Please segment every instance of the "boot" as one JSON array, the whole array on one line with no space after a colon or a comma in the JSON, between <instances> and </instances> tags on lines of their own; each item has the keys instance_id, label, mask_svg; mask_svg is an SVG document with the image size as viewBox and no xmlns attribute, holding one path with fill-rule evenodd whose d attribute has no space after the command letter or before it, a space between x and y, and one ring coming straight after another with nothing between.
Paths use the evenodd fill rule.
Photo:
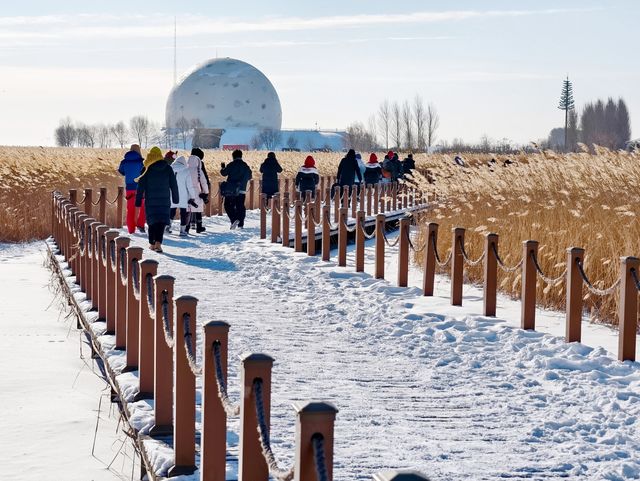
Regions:
<instances>
[{"instance_id":1,"label":"boot","mask_svg":"<svg viewBox=\"0 0 640 481\"><path fill-rule=\"evenodd\" d=\"M160 242L156 242L155 245L155 251L159 253L162 253L163 251Z\"/></svg>"},{"instance_id":2,"label":"boot","mask_svg":"<svg viewBox=\"0 0 640 481\"><path fill-rule=\"evenodd\" d=\"M206 231L206 229L202 224L202 222L197 222L196 227L196 231L197 233L201 233L205 231Z\"/></svg>"},{"instance_id":3,"label":"boot","mask_svg":"<svg viewBox=\"0 0 640 481\"><path fill-rule=\"evenodd\" d=\"M188 226L189 225L181 225L180 227L180 231L179 235L180 237L184 237L188 236L188 230L187 232Z\"/></svg>"}]
</instances>

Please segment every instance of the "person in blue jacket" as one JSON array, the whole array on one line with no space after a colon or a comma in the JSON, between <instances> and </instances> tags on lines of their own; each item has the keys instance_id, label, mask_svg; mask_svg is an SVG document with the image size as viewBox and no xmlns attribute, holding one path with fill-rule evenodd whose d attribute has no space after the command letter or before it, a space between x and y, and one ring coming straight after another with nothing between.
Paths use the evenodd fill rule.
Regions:
<instances>
[{"instance_id":1,"label":"person in blue jacket","mask_svg":"<svg viewBox=\"0 0 640 481\"><path fill-rule=\"evenodd\" d=\"M126 218L126 223L129 234L135 233L136 226L140 232L145 232L145 219L144 199L136 215L135 199L138 184L135 179L140 175L143 169L143 158L138 144L133 144L130 149L125 155L118 168L118 172L125 177L125 193L127 211Z\"/></svg>"}]
</instances>

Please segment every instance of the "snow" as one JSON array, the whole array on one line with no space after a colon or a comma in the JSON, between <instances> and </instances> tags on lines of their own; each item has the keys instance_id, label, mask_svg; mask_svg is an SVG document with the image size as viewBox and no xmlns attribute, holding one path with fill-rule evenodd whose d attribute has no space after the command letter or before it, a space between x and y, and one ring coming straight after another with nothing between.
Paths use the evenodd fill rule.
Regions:
<instances>
[{"instance_id":1,"label":"snow","mask_svg":"<svg viewBox=\"0 0 640 481\"><path fill-rule=\"evenodd\" d=\"M206 219L207 233L185 239L167 235L162 255L145 250L145 256L159 260L159 272L176 276L175 296L187 294L199 297L198 323L220 320L230 323L229 393L233 400L239 400L240 353L263 352L275 357L272 385L271 437L275 455L285 467L293 462L295 427L294 401L328 400L340 409L335 421L335 480L368 480L377 471L414 467L436 480L555 479L640 480L640 437L637 429L640 411L640 364L616 361L617 333L605 327L584 323L585 344L567 343L557 335L565 330L563 314L538 310L538 332L518 330L520 303L499 296L498 318L481 317L482 290L465 285L463 307L450 306L448 279L437 276L435 297L421 297L419 270L411 270L409 289L395 287L397 249L387 249L386 280L373 279L373 240L367 244L365 273L355 273L352 248L345 268L339 268L334 260L327 262L258 239L258 213L250 212L244 230L229 231L226 217ZM112 336L99 335L127 400L136 393L137 371L121 374L122 356L113 347ZM131 423L144 434L152 423L152 400L127 403ZM145 439L144 444L155 466L163 472L172 464L172 452L163 442ZM237 477L238 419L229 419L228 480ZM134 234L132 243L145 247L146 238ZM104 329L95 322L94 330L101 335ZM196 473L182 480L199 479Z\"/></svg>"}]
</instances>

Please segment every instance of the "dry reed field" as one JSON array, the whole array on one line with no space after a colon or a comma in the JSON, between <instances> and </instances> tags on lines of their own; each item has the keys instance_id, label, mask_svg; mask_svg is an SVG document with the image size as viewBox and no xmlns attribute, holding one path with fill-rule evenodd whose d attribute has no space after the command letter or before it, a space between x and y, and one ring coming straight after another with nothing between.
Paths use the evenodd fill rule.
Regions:
<instances>
[{"instance_id":1,"label":"dry reed field","mask_svg":"<svg viewBox=\"0 0 640 481\"><path fill-rule=\"evenodd\" d=\"M436 222L440 225L438 249L444 259L450 250L452 227L463 227L467 229L465 246L468 253L474 259L481 256L485 234L492 232L500 235L499 252L505 263L515 266L522 256L522 242L529 239L539 241L540 268L550 277L558 277L566 267L566 249L572 246L585 248L585 271L596 287L605 288L613 284L619 276L619 256L640 254L640 231L637 220L640 215L640 194L637 189L640 182L640 157L637 153L613 152L598 147L595 156L586 152L564 155L548 152L510 156L514 164L502 167L506 156L496 156L497 163L490 164L491 155L465 155L466 168L455 165L452 155L414 155L419 170L418 185L434 200L433 208L420 216L419 223ZM113 199L123 178L116 171L125 149L40 148L0 147L0 242L16 242L47 237L50 229L50 192L56 189L64 192L70 188L108 187L108 200ZM585 305L595 321L616 322L617 293L601 298L585 291ZM565 300L564 283L552 286L538 281L538 302L547 307L563 309ZM300 152L277 152L285 177L293 177L307 154ZM335 174L342 153L313 153L322 175ZM499 289L515 298L520 296L520 275L519 271L510 274L500 273ZM220 162L230 160L230 152L206 151L205 163L213 181L218 177ZM244 156L254 172L254 178L259 178L259 166L267 152L251 151ZM482 264L465 268L470 282L482 282ZM422 261L420 253L413 259L420 265Z\"/></svg>"}]
</instances>

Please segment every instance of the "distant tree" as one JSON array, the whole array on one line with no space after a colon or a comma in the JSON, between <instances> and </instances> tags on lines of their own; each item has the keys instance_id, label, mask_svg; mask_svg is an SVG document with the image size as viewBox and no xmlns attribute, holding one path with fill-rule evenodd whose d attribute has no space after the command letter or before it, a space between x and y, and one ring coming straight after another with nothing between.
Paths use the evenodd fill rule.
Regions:
<instances>
[{"instance_id":1,"label":"distant tree","mask_svg":"<svg viewBox=\"0 0 640 481\"><path fill-rule=\"evenodd\" d=\"M112 131L112 126L108 126L104 124L99 124L96 126L97 136L97 143L100 148L106 148L111 147L112 143L113 136Z\"/></svg>"},{"instance_id":2,"label":"distant tree","mask_svg":"<svg viewBox=\"0 0 640 481\"><path fill-rule=\"evenodd\" d=\"M574 152L576 149L579 138L578 123L578 116L575 109L569 112L568 126L567 138L568 144L568 150Z\"/></svg>"},{"instance_id":3,"label":"distant tree","mask_svg":"<svg viewBox=\"0 0 640 481\"><path fill-rule=\"evenodd\" d=\"M399 150L402 144L402 113L400 105L396 100L391 107L391 114L392 136L395 148Z\"/></svg>"},{"instance_id":4,"label":"distant tree","mask_svg":"<svg viewBox=\"0 0 640 481\"><path fill-rule=\"evenodd\" d=\"M407 151L413 150L414 146L414 137L413 118L411 106L406 99L402 107L402 118L403 130L405 141L404 145Z\"/></svg>"},{"instance_id":5,"label":"distant tree","mask_svg":"<svg viewBox=\"0 0 640 481\"><path fill-rule=\"evenodd\" d=\"M618 137L619 144L618 148L622 148L630 141L631 137L631 133L630 118L628 110L626 104L621 97L618 101L617 109L616 124L616 130Z\"/></svg>"},{"instance_id":6,"label":"distant tree","mask_svg":"<svg viewBox=\"0 0 640 481\"><path fill-rule=\"evenodd\" d=\"M293 135L289 135L286 144L289 149L297 149L298 145L298 141Z\"/></svg>"},{"instance_id":7,"label":"distant tree","mask_svg":"<svg viewBox=\"0 0 640 481\"><path fill-rule=\"evenodd\" d=\"M125 145L127 143L129 134L124 122L120 121L111 127L111 131L116 141L122 149Z\"/></svg>"},{"instance_id":8,"label":"distant tree","mask_svg":"<svg viewBox=\"0 0 640 481\"><path fill-rule=\"evenodd\" d=\"M260 131L252 140L252 146L256 149L264 148L266 150L274 150L280 143L282 138L282 134L280 130L273 129L269 128L265 128Z\"/></svg>"},{"instance_id":9,"label":"distant tree","mask_svg":"<svg viewBox=\"0 0 640 481\"><path fill-rule=\"evenodd\" d=\"M97 137L98 136L96 127L84 124L79 124L76 128L77 136L77 142L78 146L83 147L94 148L96 143Z\"/></svg>"},{"instance_id":10,"label":"distant tree","mask_svg":"<svg viewBox=\"0 0 640 481\"><path fill-rule=\"evenodd\" d=\"M355 122L346 128L345 147L354 149L363 152L376 150L378 146L375 138L375 134L371 133L361 122Z\"/></svg>"},{"instance_id":11,"label":"distant tree","mask_svg":"<svg viewBox=\"0 0 640 481\"><path fill-rule=\"evenodd\" d=\"M439 128L440 124L440 120L439 115L435 106L433 103L429 103L427 107L426 116L426 123L427 147L430 148L435 142L437 137L436 134Z\"/></svg>"},{"instance_id":12,"label":"distant tree","mask_svg":"<svg viewBox=\"0 0 640 481\"><path fill-rule=\"evenodd\" d=\"M151 123L147 116L139 115L131 118L130 123L130 130L133 136L136 138L139 145L146 148L148 143L151 132Z\"/></svg>"},{"instance_id":13,"label":"distant tree","mask_svg":"<svg viewBox=\"0 0 640 481\"><path fill-rule=\"evenodd\" d=\"M190 126L190 122L183 116L176 121L175 127L177 132L177 137L182 143L184 149L186 149L187 142L189 138Z\"/></svg>"},{"instance_id":14,"label":"distant tree","mask_svg":"<svg viewBox=\"0 0 640 481\"><path fill-rule=\"evenodd\" d=\"M596 144L607 147L611 149L619 149L624 148L631 135L629 117L629 113L624 101L620 98L617 102L610 98L605 102L599 98L596 102L587 103L583 109L580 118L580 137L582 142L588 145Z\"/></svg>"},{"instance_id":15,"label":"distant tree","mask_svg":"<svg viewBox=\"0 0 640 481\"><path fill-rule=\"evenodd\" d=\"M416 145L417 149L422 152L426 150L426 112L423 100L420 95L416 95L413 104L413 113L415 129Z\"/></svg>"},{"instance_id":16,"label":"distant tree","mask_svg":"<svg viewBox=\"0 0 640 481\"><path fill-rule=\"evenodd\" d=\"M384 100L380 105L378 109L377 119L379 128L384 139L385 150L389 150L389 141L391 122L391 108L388 100Z\"/></svg>"},{"instance_id":17,"label":"distant tree","mask_svg":"<svg viewBox=\"0 0 640 481\"><path fill-rule=\"evenodd\" d=\"M56 145L64 147L69 147L73 146L76 141L77 137L77 132L75 128L71 119L68 116L67 118L60 120L59 126L55 129L55 133Z\"/></svg>"},{"instance_id":18,"label":"distant tree","mask_svg":"<svg viewBox=\"0 0 640 481\"><path fill-rule=\"evenodd\" d=\"M575 108L575 104L573 96L573 87L568 77L563 82L563 84L560 101L558 107L558 108L565 111L565 134L564 149L568 151L568 135L569 113L571 111Z\"/></svg>"}]
</instances>

